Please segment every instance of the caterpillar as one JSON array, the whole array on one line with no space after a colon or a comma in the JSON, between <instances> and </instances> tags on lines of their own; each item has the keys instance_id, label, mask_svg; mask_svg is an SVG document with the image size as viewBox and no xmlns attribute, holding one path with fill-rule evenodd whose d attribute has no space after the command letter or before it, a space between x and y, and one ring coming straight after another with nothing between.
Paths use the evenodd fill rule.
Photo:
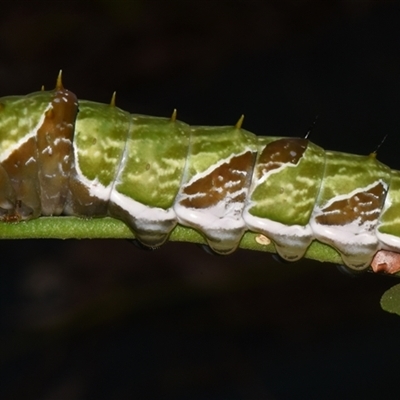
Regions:
<instances>
[{"instance_id":1,"label":"caterpillar","mask_svg":"<svg viewBox=\"0 0 400 400\"><path fill-rule=\"evenodd\" d=\"M85 217L114 217L126 223L141 243L149 247L157 247L163 244L176 224L194 228L202 233L214 253L229 254L237 248L246 229L257 232L273 240L278 253L284 260L295 261L302 257L314 239L333 247L339 252L345 265L353 270L363 270L369 267L376 253L382 249L400 253L400 172L391 169L377 160L375 153L365 156L323 150L306 138L256 136L242 128L243 117L233 126L190 126L176 119L176 111L168 118L131 114L116 107L114 96L110 105L83 100L79 102L74 94L63 87L60 73L54 90L37 92L24 96L0 97L0 221L17 222L45 216L71 215Z\"/></svg>"}]
</instances>

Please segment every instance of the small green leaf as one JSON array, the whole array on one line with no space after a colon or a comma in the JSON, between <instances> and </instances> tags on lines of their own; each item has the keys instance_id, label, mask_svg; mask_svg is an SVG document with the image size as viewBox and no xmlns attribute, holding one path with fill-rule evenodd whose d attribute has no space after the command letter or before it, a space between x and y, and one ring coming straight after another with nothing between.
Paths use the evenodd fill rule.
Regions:
<instances>
[{"instance_id":1,"label":"small green leaf","mask_svg":"<svg viewBox=\"0 0 400 400\"><path fill-rule=\"evenodd\" d=\"M384 293L380 301L382 309L388 312L393 313L400 315L400 284L398 284L392 287Z\"/></svg>"}]
</instances>

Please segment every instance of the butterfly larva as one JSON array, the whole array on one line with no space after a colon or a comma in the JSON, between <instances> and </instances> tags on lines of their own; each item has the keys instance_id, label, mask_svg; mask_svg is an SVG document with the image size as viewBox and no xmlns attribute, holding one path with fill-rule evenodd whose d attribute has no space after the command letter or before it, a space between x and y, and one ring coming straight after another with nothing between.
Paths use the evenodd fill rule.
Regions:
<instances>
[{"instance_id":1,"label":"butterfly larva","mask_svg":"<svg viewBox=\"0 0 400 400\"><path fill-rule=\"evenodd\" d=\"M4 97L0 99L0 219L10 222L31 219L43 215L110 216L123 220L142 243L150 247L159 246L167 240L170 232L178 224L195 228L203 234L214 251L225 254L235 251L246 229L251 230L273 240L280 256L291 261L301 258L312 241L316 239L337 249L348 267L359 270L369 267L376 252L381 249L400 252L400 174L376 160L375 154L364 156L326 151L304 138L259 137L241 128L242 119L234 126L213 127L188 125L177 120L175 112L171 118L161 118L128 113L114 106L87 101L78 102L74 94L63 88L60 76L54 91L39 91L26 96Z\"/></svg>"}]
</instances>

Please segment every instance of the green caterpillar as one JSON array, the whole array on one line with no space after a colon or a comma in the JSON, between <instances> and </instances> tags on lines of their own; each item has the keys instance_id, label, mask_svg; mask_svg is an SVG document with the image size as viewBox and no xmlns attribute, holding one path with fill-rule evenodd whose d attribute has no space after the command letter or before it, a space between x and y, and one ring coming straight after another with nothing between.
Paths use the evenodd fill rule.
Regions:
<instances>
[{"instance_id":1,"label":"green caterpillar","mask_svg":"<svg viewBox=\"0 0 400 400\"><path fill-rule=\"evenodd\" d=\"M176 224L192 227L202 233L213 250L225 255L235 250L246 230L257 232L273 240L280 256L286 260L295 261L302 257L312 241L316 239L337 249L347 267L358 270L369 267L376 253L382 249L400 253L400 172L393 170L376 160L375 154L361 156L324 150L305 138L259 137L241 128L243 118L234 126L213 127L188 125L177 120L175 111L169 119L127 113L115 106L115 99L108 105L87 101L78 101L75 95L63 87L59 76L55 90L37 92L24 96L0 97L0 219L7 222L26 220L43 216L70 215L90 217L110 216L124 221L144 245L154 247L163 244Z\"/></svg>"}]
</instances>

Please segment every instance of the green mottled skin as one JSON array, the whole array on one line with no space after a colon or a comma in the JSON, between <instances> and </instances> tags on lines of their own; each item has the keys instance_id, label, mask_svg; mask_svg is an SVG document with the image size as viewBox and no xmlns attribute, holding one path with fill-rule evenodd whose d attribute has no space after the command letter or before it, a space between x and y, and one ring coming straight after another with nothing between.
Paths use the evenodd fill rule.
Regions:
<instances>
[{"instance_id":1,"label":"green mottled skin","mask_svg":"<svg viewBox=\"0 0 400 400\"><path fill-rule=\"evenodd\" d=\"M381 224L379 228L378 228L380 232L400 237L400 171L392 170L391 173L391 179L390 186L387 197L386 202L386 206L381 216L380 220Z\"/></svg>"},{"instance_id":2,"label":"green mottled skin","mask_svg":"<svg viewBox=\"0 0 400 400\"><path fill-rule=\"evenodd\" d=\"M9 154L10 147L16 144L17 142L25 137L27 133L32 132L40 120L49 103L49 92L39 91L26 96L10 96L1 98L1 108L0 141L0 160L4 159L5 154Z\"/></svg>"},{"instance_id":3,"label":"green mottled skin","mask_svg":"<svg viewBox=\"0 0 400 400\"><path fill-rule=\"evenodd\" d=\"M260 184L254 183L256 186L252 193L250 199L253 205L250 211L252 215L280 222L287 225L306 225L309 221L320 189L320 185L324 174L325 153L323 149L311 143L309 143L304 155L296 165L291 164L277 171L273 170L269 178ZM265 146L278 138L263 137L259 139L259 148L260 152ZM262 166L256 164L256 175Z\"/></svg>"},{"instance_id":4,"label":"green mottled skin","mask_svg":"<svg viewBox=\"0 0 400 400\"><path fill-rule=\"evenodd\" d=\"M189 139L190 133L189 126L181 122L165 118L151 117L133 114L132 119L133 126L126 144L125 158L120 175L117 180L116 188L118 192L146 205L159 207L165 209L172 206L179 189L189 145Z\"/></svg>"},{"instance_id":5,"label":"green mottled skin","mask_svg":"<svg viewBox=\"0 0 400 400\"><path fill-rule=\"evenodd\" d=\"M188 159L187 173L184 179L184 183L188 182L196 175L205 171L222 160L228 159L234 154L239 154L249 149L254 152L258 151L256 143L257 137L253 134L245 130L236 128L231 126L211 127L205 126L196 126L191 128L191 140L189 152L190 156Z\"/></svg>"},{"instance_id":6,"label":"green mottled skin","mask_svg":"<svg viewBox=\"0 0 400 400\"><path fill-rule=\"evenodd\" d=\"M326 161L324 177L317 204L322 206L335 196L341 195L345 195L355 190L363 188L375 182L380 179L389 184L391 169L371 156L360 156L338 152L326 151Z\"/></svg>"},{"instance_id":7,"label":"green mottled skin","mask_svg":"<svg viewBox=\"0 0 400 400\"><path fill-rule=\"evenodd\" d=\"M75 127L75 135L74 139L77 151L77 161L82 172L85 177L90 180L97 180L103 185L107 187L113 183L116 177L131 125L131 114L112 106L88 101L81 101Z\"/></svg>"}]
</instances>

